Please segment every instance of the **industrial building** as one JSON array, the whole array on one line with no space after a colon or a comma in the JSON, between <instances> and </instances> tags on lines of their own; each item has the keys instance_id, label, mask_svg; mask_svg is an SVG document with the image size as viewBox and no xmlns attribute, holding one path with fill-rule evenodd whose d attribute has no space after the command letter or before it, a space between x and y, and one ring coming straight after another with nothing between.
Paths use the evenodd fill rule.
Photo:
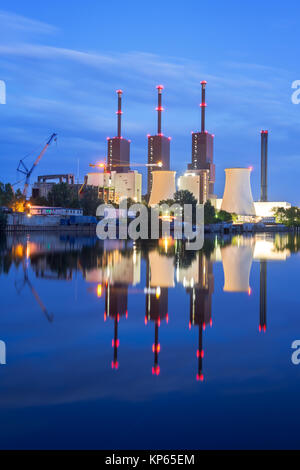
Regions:
<instances>
[{"instance_id":1,"label":"industrial building","mask_svg":"<svg viewBox=\"0 0 300 470\"><path fill-rule=\"evenodd\" d=\"M163 136L162 129L162 111L164 110L162 106L162 92L163 88L162 84L157 86L158 94L158 105L156 109L158 118L157 133L156 135L148 135L148 165L159 164L157 163L162 162L162 170L168 171L170 168L170 137ZM152 186L153 179L152 177L153 167L149 166L148 169L148 177L147 181L148 195L150 195Z\"/></svg>"},{"instance_id":2,"label":"industrial building","mask_svg":"<svg viewBox=\"0 0 300 470\"><path fill-rule=\"evenodd\" d=\"M107 138L107 165L110 172L113 168L113 164L118 166L117 172L121 173L128 172L130 163L130 141L125 139L122 137L121 128L122 104L122 90L117 90L118 98L117 122L117 136L112 138ZM121 165L124 164L124 166Z\"/></svg>"},{"instance_id":3,"label":"industrial building","mask_svg":"<svg viewBox=\"0 0 300 470\"><path fill-rule=\"evenodd\" d=\"M194 170L192 171L186 171L183 175L178 178L178 190L187 190L191 192L194 196L198 203L199 204L204 204L210 198L208 193L209 189L209 170Z\"/></svg>"},{"instance_id":4,"label":"industrial building","mask_svg":"<svg viewBox=\"0 0 300 470\"><path fill-rule=\"evenodd\" d=\"M38 176L38 180L34 184L32 188L32 197L35 198L42 197L47 199L49 194L53 187L57 183L65 183L69 185L75 185L75 179L74 174L55 174L51 175L42 175Z\"/></svg>"},{"instance_id":5,"label":"industrial building","mask_svg":"<svg viewBox=\"0 0 300 470\"><path fill-rule=\"evenodd\" d=\"M110 201L118 204L123 198L130 198L136 202L141 202L142 192L142 175L136 171L129 171L118 173L117 171L98 173L88 173L86 176L86 185L89 186L97 187L99 192L99 199L102 199L106 202Z\"/></svg>"}]
</instances>

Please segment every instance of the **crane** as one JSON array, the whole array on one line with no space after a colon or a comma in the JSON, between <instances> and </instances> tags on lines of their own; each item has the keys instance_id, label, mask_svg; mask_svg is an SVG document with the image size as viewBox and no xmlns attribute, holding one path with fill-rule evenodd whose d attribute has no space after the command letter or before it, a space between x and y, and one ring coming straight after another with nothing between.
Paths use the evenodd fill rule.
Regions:
<instances>
[{"instance_id":1,"label":"crane","mask_svg":"<svg viewBox=\"0 0 300 470\"><path fill-rule=\"evenodd\" d=\"M116 168L117 167L131 166L138 167L136 166L151 167L160 167L160 169L163 165L162 162L158 162L156 163L152 163L148 164L144 163L123 163L111 164L108 166ZM97 168L103 168L103 169L105 173L110 173L110 172L107 168L107 164L103 162L99 162L101 163L91 164L89 164L90 167Z\"/></svg>"},{"instance_id":2,"label":"crane","mask_svg":"<svg viewBox=\"0 0 300 470\"><path fill-rule=\"evenodd\" d=\"M30 170L29 171L23 160L20 160L17 170L18 171L26 176L25 182L23 190L23 195L26 199L30 178L30 177L35 168L38 164L48 148L53 140L57 141L57 134L53 133L40 153L33 164Z\"/></svg>"},{"instance_id":3,"label":"crane","mask_svg":"<svg viewBox=\"0 0 300 470\"><path fill-rule=\"evenodd\" d=\"M140 166L147 167L157 167L162 168L163 164L160 160L159 162L155 163L127 163L129 162L110 164L109 166L114 168L128 166L128 167L132 166L136 167ZM89 164L90 167L95 168L102 168L104 173L110 173L110 169L108 169L108 166L106 162L102 162L93 164ZM78 192L80 196L80 193L81 195L83 191L86 186L86 181L84 181Z\"/></svg>"}]
</instances>

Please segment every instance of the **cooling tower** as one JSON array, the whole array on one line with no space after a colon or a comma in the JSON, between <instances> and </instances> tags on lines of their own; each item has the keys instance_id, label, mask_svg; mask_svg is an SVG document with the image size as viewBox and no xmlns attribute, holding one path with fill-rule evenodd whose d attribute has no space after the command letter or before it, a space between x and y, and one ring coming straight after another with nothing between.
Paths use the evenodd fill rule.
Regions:
<instances>
[{"instance_id":1,"label":"cooling tower","mask_svg":"<svg viewBox=\"0 0 300 470\"><path fill-rule=\"evenodd\" d=\"M176 191L175 183L175 179L176 171L153 171L152 174L153 178L152 183L151 195L150 196L149 205L152 206L159 204L161 200L173 199L174 195Z\"/></svg>"},{"instance_id":2,"label":"cooling tower","mask_svg":"<svg viewBox=\"0 0 300 470\"><path fill-rule=\"evenodd\" d=\"M250 245L241 246L229 245L222 249L222 260L225 280L224 287L224 292L250 292L249 280L253 257L254 247Z\"/></svg>"},{"instance_id":3,"label":"cooling tower","mask_svg":"<svg viewBox=\"0 0 300 470\"><path fill-rule=\"evenodd\" d=\"M229 169L225 169L226 177L225 188L221 208L222 210L239 215L252 216L256 216L250 182L251 168L231 168Z\"/></svg>"}]
</instances>

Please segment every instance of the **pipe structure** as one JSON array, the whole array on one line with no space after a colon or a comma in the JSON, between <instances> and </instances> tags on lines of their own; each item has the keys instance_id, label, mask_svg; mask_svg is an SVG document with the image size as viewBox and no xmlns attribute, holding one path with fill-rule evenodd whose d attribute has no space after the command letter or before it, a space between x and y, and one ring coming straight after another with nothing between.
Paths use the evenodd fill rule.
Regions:
<instances>
[{"instance_id":1,"label":"pipe structure","mask_svg":"<svg viewBox=\"0 0 300 470\"><path fill-rule=\"evenodd\" d=\"M161 85L159 85L156 87L158 91L158 105L156 109L158 113L158 135L162 135L162 111L164 110L162 106L162 94L163 86Z\"/></svg>"},{"instance_id":2,"label":"pipe structure","mask_svg":"<svg viewBox=\"0 0 300 470\"><path fill-rule=\"evenodd\" d=\"M122 107L122 90L117 90L116 92L118 95L118 111L116 112L118 116L117 125L117 137L120 138L121 138L121 125Z\"/></svg>"},{"instance_id":3,"label":"pipe structure","mask_svg":"<svg viewBox=\"0 0 300 470\"><path fill-rule=\"evenodd\" d=\"M262 130L261 133L261 202L267 202L268 198L267 189L267 178L268 156L268 131L266 130Z\"/></svg>"},{"instance_id":4,"label":"pipe structure","mask_svg":"<svg viewBox=\"0 0 300 470\"><path fill-rule=\"evenodd\" d=\"M204 133L205 131L205 109L207 105L205 99L205 90L207 82L206 81L202 81L201 83L202 89L202 101L200 105L201 109L201 132Z\"/></svg>"}]
</instances>

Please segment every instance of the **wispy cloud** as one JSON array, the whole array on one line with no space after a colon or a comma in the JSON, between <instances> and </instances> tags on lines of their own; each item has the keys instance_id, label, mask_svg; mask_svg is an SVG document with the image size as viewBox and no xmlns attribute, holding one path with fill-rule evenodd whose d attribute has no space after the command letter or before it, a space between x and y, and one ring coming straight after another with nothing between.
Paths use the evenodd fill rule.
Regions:
<instances>
[{"instance_id":1,"label":"wispy cloud","mask_svg":"<svg viewBox=\"0 0 300 470\"><path fill-rule=\"evenodd\" d=\"M0 10L0 31L6 30L5 31L9 30L11 32L51 34L57 31L57 28L52 25L39 21L31 19L27 17L15 14L16 13Z\"/></svg>"}]
</instances>

